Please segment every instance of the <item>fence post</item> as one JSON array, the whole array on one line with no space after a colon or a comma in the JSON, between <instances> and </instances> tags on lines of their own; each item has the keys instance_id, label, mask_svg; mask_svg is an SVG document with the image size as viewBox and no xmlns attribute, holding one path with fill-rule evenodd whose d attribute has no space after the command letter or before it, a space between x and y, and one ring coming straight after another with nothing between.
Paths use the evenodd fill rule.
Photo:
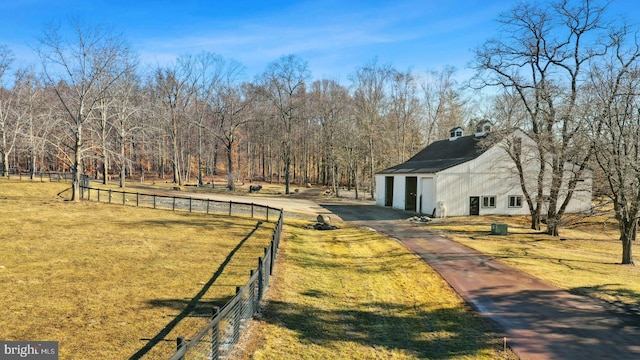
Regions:
<instances>
[{"instance_id":1,"label":"fence post","mask_svg":"<svg viewBox=\"0 0 640 360\"><path fill-rule=\"evenodd\" d=\"M267 207L266 210L267 208L266 213L266 222L269 222L269 209L271 208Z\"/></svg>"},{"instance_id":2,"label":"fence post","mask_svg":"<svg viewBox=\"0 0 640 360\"><path fill-rule=\"evenodd\" d=\"M140 195L137 191L136 193L136 207L139 207L139 195Z\"/></svg>"},{"instance_id":3,"label":"fence post","mask_svg":"<svg viewBox=\"0 0 640 360\"><path fill-rule=\"evenodd\" d=\"M251 218L254 218L254 204L252 201L251 206Z\"/></svg>"},{"instance_id":4,"label":"fence post","mask_svg":"<svg viewBox=\"0 0 640 360\"><path fill-rule=\"evenodd\" d=\"M125 205L126 201L126 193L124 190L122 193L122 205Z\"/></svg>"},{"instance_id":5,"label":"fence post","mask_svg":"<svg viewBox=\"0 0 640 360\"><path fill-rule=\"evenodd\" d=\"M270 267L269 271L269 275L272 275L275 258L275 254L276 254L274 245L276 241L272 240L275 238L275 233L272 238L270 246L271 252L270 257L271 255Z\"/></svg>"},{"instance_id":6,"label":"fence post","mask_svg":"<svg viewBox=\"0 0 640 360\"><path fill-rule=\"evenodd\" d=\"M215 360L219 359L218 358L219 336L219 319L217 320L212 328L212 332L211 343L212 341L211 350L211 354L210 359ZM219 313L219 307L214 307L213 309L212 320L214 320Z\"/></svg>"},{"instance_id":7,"label":"fence post","mask_svg":"<svg viewBox=\"0 0 640 360\"><path fill-rule=\"evenodd\" d=\"M235 295L238 301L237 302L238 309L237 310L234 314L233 337L232 342L233 344L237 344L239 340L240 332L240 324L242 308L242 300L240 294L241 287L237 286L236 289L236 295Z\"/></svg>"},{"instance_id":8,"label":"fence post","mask_svg":"<svg viewBox=\"0 0 640 360\"><path fill-rule=\"evenodd\" d=\"M111 204L112 198L112 191L110 188L108 191L108 203Z\"/></svg>"},{"instance_id":9,"label":"fence post","mask_svg":"<svg viewBox=\"0 0 640 360\"><path fill-rule=\"evenodd\" d=\"M185 338L181 336L177 338L176 345L176 350L180 350L185 344ZM183 360L186 358L183 356L179 358L179 360Z\"/></svg>"},{"instance_id":10,"label":"fence post","mask_svg":"<svg viewBox=\"0 0 640 360\"><path fill-rule=\"evenodd\" d=\"M207 215L209 214L210 204L210 199L207 199L206 209L206 213Z\"/></svg>"},{"instance_id":11,"label":"fence post","mask_svg":"<svg viewBox=\"0 0 640 360\"><path fill-rule=\"evenodd\" d=\"M251 287L250 288L251 290L249 294L249 302L251 306L250 312L250 316L252 316L256 312L257 306L255 290L255 283L251 283ZM252 278L254 274L254 270L250 268L250 278Z\"/></svg>"},{"instance_id":12,"label":"fence post","mask_svg":"<svg viewBox=\"0 0 640 360\"><path fill-rule=\"evenodd\" d=\"M229 201L229 216L231 216L232 212L232 201Z\"/></svg>"},{"instance_id":13,"label":"fence post","mask_svg":"<svg viewBox=\"0 0 640 360\"><path fill-rule=\"evenodd\" d=\"M264 281L263 278L264 274L263 263L262 257L258 257L258 269L259 273L258 280L258 302L262 300L263 292L263 285Z\"/></svg>"},{"instance_id":14,"label":"fence post","mask_svg":"<svg viewBox=\"0 0 640 360\"><path fill-rule=\"evenodd\" d=\"M192 197L189 197L189 212L192 212Z\"/></svg>"},{"instance_id":15,"label":"fence post","mask_svg":"<svg viewBox=\"0 0 640 360\"><path fill-rule=\"evenodd\" d=\"M174 195L173 200L172 210L175 211L176 202L176 198Z\"/></svg>"},{"instance_id":16,"label":"fence post","mask_svg":"<svg viewBox=\"0 0 640 360\"><path fill-rule=\"evenodd\" d=\"M98 194L98 198L97 201L100 202L100 192L101 194L99 187L97 190Z\"/></svg>"},{"instance_id":17,"label":"fence post","mask_svg":"<svg viewBox=\"0 0 640 360\"><path fill-rule=\"evenodd\" d=\"M153 207L155 210L156 206L156 196L154 193L153 198Z\"/></svg>"}]
</instances>

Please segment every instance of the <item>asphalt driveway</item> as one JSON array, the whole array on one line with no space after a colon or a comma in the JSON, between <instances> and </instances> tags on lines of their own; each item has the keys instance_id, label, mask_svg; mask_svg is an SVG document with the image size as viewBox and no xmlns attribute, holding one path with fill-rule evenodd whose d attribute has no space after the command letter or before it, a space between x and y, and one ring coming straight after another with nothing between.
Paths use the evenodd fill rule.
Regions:
<instances>
[{"instance_id":1,"label":"asphalt driveway","mask_svg":"<svg viewBox=\"0 0 640 360\"><path fill-rule=\"evenodd\" d=\"M324 208L346 221L370 228L396 239L421 257L431 266L473 307L484 317L497 324L507 338L508 344L521 359L583 359L587 357L594 359L640 359L640 316L591 298L575 295L545 283L533 277L505 265L474 250L443 237L431 234L422 227L405 220L410 216L401 211L369 205L323 204Z\"/></svg>"}]
</instances>

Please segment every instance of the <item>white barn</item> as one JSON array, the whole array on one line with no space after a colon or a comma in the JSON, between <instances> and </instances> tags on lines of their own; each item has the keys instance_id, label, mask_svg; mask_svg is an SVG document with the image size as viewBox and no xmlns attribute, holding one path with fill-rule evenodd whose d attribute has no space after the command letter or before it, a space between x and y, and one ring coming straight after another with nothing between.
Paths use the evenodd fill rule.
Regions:
<instances>
[{"instance_id":1,"label":"white barn","mask_svg":"<svg viewBox=\"0 0 640 360\"><path fill-rule=\"evenodd\" d=\"M491 122L480 122L476 134L464 136L462 128L452 128L450 138L432 143L406 162L384 170L376 174L376 204L438 217L477 215L529 215L529 209L523 194L514 162L508 155L505 149L506 140L499 141L488 147L482 140L490 135ZM578 183L567 209L567 213L575 213L589 211L592 206L591 190L592 186L591 172L586 171ZM518 129L510 135L509 139L518 139L524 153L532 157L523 162L530 167L523 172L531 172L532 176L525 176L528 189L535 189L537 163L531 147L536 145L532 139ZM568 163L566 179L572 176L571 167ZM567 195L561 191L560 202Z\"/></svg>"}]
</instances>

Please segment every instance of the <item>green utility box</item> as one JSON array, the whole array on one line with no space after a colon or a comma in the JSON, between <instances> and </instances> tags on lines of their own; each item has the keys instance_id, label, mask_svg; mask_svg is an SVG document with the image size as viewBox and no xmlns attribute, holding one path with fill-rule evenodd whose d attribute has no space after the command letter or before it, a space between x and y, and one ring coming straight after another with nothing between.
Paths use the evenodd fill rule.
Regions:
<instances>
[{"instance_id":1,"label":"green utility box","mask_svg":"<svg viewBox=\"0 0 640 360\"><path fill-rule=\"evenodd\" d=\"M508 233L508 225L503 223L493 223L491 227L491 234L494 235L507 235Z\"/></svg>"}]
</instances>

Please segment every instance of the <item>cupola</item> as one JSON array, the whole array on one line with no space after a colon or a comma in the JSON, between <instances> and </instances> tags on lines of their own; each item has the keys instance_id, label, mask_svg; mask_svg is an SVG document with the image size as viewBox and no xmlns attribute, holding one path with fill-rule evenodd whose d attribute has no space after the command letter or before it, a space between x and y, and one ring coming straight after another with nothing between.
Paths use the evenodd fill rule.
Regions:
<instances>
[{"instance_id":1,"label":"cupola","mask_svg":"<svg viewBox=\"0 0 640 360\"><path fill-rule=\"evenodd\" d=\"M476 127L476 131L475 136L477 137L481 137L486 135L491 132L492 128L492 123L488 120L483 120L478 123Z\"/></svg>"},{"instance_id":2,"label":"cupola","mask_svg":"<svg viewBox=\"0 0 640 360\"><path fill-rule=\"evenodd\" d=\"M455 127L450 130L450 136L449 140L452 141L453 141L463 136L464 134L463 129L460 127Z\"/></svg>"}]
</instances>

